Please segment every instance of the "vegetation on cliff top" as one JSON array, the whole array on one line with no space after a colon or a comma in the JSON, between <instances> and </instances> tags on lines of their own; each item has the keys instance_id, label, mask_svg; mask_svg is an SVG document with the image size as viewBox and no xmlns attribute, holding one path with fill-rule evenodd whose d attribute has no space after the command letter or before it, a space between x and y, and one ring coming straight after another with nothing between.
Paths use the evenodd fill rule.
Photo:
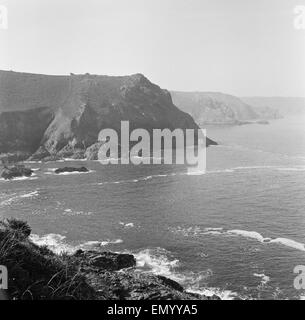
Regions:
<instances>
[{"instance_id":1,"label":"vegetation on cliff top","mask_svg":"<svg viewBox=\"0 0 305 320\"><path fill-rule=\"evenodd\" d=\"M204 296L185 292L182 286L174 281L161 276L138 272L135 269L136 261L133 255L108 252L88 251L78 250L73 255L63 254L57 255L44 246L38 246L30 240L31 227L25 222L13 219L0 222L0 265L6 266L9 272L8 299L37 300L140 300L146 299L155 300L171 300L208 299ZM212 299L219 299L215 295Z\"/></svg>"}]
</instances>

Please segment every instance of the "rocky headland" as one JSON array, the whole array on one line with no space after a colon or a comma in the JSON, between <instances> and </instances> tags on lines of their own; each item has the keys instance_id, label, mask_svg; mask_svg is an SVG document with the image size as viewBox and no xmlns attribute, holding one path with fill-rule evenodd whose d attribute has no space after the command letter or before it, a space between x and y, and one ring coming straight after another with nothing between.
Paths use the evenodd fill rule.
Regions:
<instances>
[{"instance_id":1,"label":"rocky headland","mask_svg":"<svg viewBox=\"0 0 305 320\"><path fill-rule=\"evenodd\" d=\"M100 144L98 137L100 131L105 128L114 129L120 136L121 126L121 121L130 121L130 131L139 128L145 129L150 132L154 129L195 129L199 128L192 117L175 106L169 92L152 83L143 74L137 74L129 76L103 76L86 74L82 75L58 76L52 76L4 71L0 71L0 154L7 159L41 161L39 160L50 161L68 158L73 159L85 159L96 160ZM207 145L217 144L208 138Z\"/></svg>"},{"instance_id":2,"label":"rocky headland","mask_svg":"<svg viewBox=\"0 0 305 320\"><path fill-rule=\"evenodd\" d=\"M241 99L235 96L218 92L181 92L173 91L171 93L174 104L178 106L181 110L190 114L200 126L213 125L241 125L257 123L257 122L280 118L279 112L274 108L258 108L247 103Z\"/></svg>"}]
</instances>

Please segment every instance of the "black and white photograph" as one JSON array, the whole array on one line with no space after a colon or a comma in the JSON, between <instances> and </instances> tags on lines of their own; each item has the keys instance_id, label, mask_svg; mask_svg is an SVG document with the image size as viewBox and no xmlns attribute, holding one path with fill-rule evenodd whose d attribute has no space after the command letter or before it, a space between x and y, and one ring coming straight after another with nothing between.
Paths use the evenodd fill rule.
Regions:
<instances>
[{"instance_id":1,"label":"black and white photograph","mask_svg":"<svg viewBox=\"0 0 305 320\"><path fill-rule=\"evenodd\" d=\"M199 306L223 300L305 300L305 0L0 0L0 300L93 300L106 306L103 314L111 319L137 318L146 315L200 316ZM149 311L139 301L150 303Z\"/></svg>"}]
</instances>

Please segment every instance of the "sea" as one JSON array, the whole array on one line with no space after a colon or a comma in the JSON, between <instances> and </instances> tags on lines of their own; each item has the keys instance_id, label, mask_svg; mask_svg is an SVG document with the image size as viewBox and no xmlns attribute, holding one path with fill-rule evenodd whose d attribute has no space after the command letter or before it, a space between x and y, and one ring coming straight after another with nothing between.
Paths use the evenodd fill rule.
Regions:
<instances>
[{"instance_id":1,"label":"sea","mask_svg":"<svg viewBox=\"0 0 305 320\"><path fill-rule=\"evenodd\" d=\"M190 175L185 165L103 165L97 161L75 161L69 160L45 163L29 162L25 164L36 171L32 177L8 181L0 180L0 218L13 217L28 221L32 228L32 240L38 244L47 246L56 252L73 252L78 248L131 253L137 258L137 270L166 276L182 284L188 291L208 295L216 294L223 299L305 299L305 290L298 290L294 287L295 267L305 263L305 116L298 116L270 121L270 125L256 124L232 126L207 127L207 135L218 142L218 146L209 147L207 151L207 170L206 174ZM90 172L56 175L53 170L66 166L86 166Z\"/></svg>"}]
</instances>

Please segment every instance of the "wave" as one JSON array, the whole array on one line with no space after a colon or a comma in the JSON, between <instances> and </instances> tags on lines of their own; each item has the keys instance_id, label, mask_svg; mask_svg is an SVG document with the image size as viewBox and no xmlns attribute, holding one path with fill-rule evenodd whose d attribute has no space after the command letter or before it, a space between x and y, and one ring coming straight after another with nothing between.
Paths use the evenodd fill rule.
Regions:
<instances>
[{"instance_id":1,"label":"wave","mask_svg":"<svg viewBox=\"0 0 305 320\"><path fill-rule=\"evenodd\" d=\"M305 244L296 241L291 239L282 237L276 238L265 237L258 232L254 231L241 230L237 229L233 230L225 230L222 228L207 228L201 229L203 228L197 226L189 227L183 227L177 226L179 227L170 227L169 230L170 231L177 234L180 234L186 237L202 235L230 236L239 236L254 240L264 244L277 244L281 245L301 251L305 252Z\"/></svg>"},{"instance_id":2,"label":"wave","mask_svg":"<svg viewBox=\"0 0 305 320\"><path fill-rule=\"evenodd\" d=\"M288 247L302 251L305 251L305 244L296 241L291 239L285 238L274 238L276 239L269 238L265 238L259 233L254 231L236 230L230 230L226 232L229 234L234 234L246 237L247 238L252 238L257 240L262 243L267 243L280 244L285 246Z\"/></svg>"},{"instance_id":3,"label":"wave","mask_svg":"<svg viewBox=\"0 0 305 320\"><path fill-rule=\"evenodd\" d=\"M221 300L232 300L239 299L240 297L238 294L230 290L222 290L218 288L207 288L203 289L197 290L189 289L185 290L190 293L198 294L203 295L209 297L216 296L220 297Z\"/></svg>"},{"instance_id":4,"label":"wave","mask_svg":"<svg viewBox=\"0 0 305 320\"><path fill-rule=\"evenodd\" d=\"M119 222L119 224L123 226L125 228L133 228L134 227L134 223L129 223Z\"/></svg>"},{"instance_id":5,"label":"wave","mask_svg":"<svg viewBox=\"0 0 305 320\"><path fill-rule=\"evenodd\" d=\"M3 182L10 183L14 182L27 181L36 180L38 179L37 175L36 177L34 173L31 177L18 177L11 180L6 180L2 178L0 178L0 181Z\"/></svg>"},{"instance_id":6,"label":"wave","mask_svg":"<svg viewBox=\"0 0 305 320\"><path fill-rule=\"evenodd\" d=\"M164 249L160 248L153 249L146 249L134 254L137 262L137 270L144 272L151 272L155 274L169 277L169 276L173 275L173 269L178 266L179 261L177 259L169 260L167 256L168 252Z\"/></svg>"},{"instance_id":7,"label":"wave","mask_svg":"<svg viewBox=\"0 0 305 320\"><path fill-rule=\"evenodd\" d=\"M71 209L65 209L63 213L63 215L70 216L89 216L93 214L92 212L80 211L74 211Z\"/></svg>"},{"instance_id":8,"label":"wave","mask_svg":"<svg viewBox=\"0 0 305 320\"><path fill-rule=\"evenodd\" d=\"M57 168L56 169L52 168L49 168L47 172L44 172L45 175L63 176L72 175L74 175L87 174L95 172L94 170L90 170L87 172L65 172L57 174L56 175L55 171Z\"/></svg>"},{"instance_id":9,"label":"wave","mask_svg":"<svg viewBox=\"0 0 305 320\"><path fill-rule=\"evenodd\" d=\"M253 170L258 169L271 169L278 168L278 166L241 166L232 168L234 170L250 170L255 169Z\"/></svg>"},{"instance_id":10,"label":"wave","mask_svg":"<svg viewBox=\"0 0 305 320\"><path fill-rule=\"evenodd\" d=\"M66 242L66 236L58 234L51 234L53 233L40 236L36 234L31 234L30 238L34 243L40 246L46 246L52 251L57 254L66 253L72 254L79 249L84 249L88 250L93 249L97 249L108 245L112 245L119 244L123 243L123 240L119 239L114 240L98 241L88 241L84 243L76 245L71 245Z\"/></svg>"},{"instance_id":11,"label":"wave","mask_svg":"<svg viewBox=\"0 0 305 320\"><path fill-rule=\"evenodd\" d=\"M42 236L37 235L33 233L30 237L30 238L36 245L41 246L46 246L52 251L57 254L62 254L60 253L66 252L71 254L75 252L75 247L71 246L64 242L66 238L65 236L58 234L49 234Z\"/></svg>"},{"instance_id":12,"label":"wave","mask_svg":"<svg viewBox=\"0 0 305 320\"><path fill-rule=\"evenodd\" d=\"M40 164L43 162L41 161L24 161L24 163L31 164Z\"/></svg>"},{"instance_id":13,"label":"wave","mask_svg":"<svg viewBox=\"0 0 305 320\"><path fill-rule=\"evenodd\" d=\"M231 300L239 296L237 294L229 290L223 290L219 288L211 288L206 286L207 279L214 273L209 269L200 272L184 271L180 271L176 270L180 267L180 261L174 258L170 252L163 248L151 248L142 250L136 253L131 253L135 256L137 263L136 269L140 272L145 272L154 274L164 276L177 282L185 288L187 292L210 296L216 295L225 300Z\"/></svg>"},{"instance_id":14,"label":"wave","mask_svg":"<svg viewBox=\"0 0 305 320\"><path fill-rule=\"evenodd\" d=\"M257 274L259 273L254 273L253 276L256 277L261 278L261 285L264 286L270 281L270 277L264 274L265 273Z\"/></svg>"},{"instance_id":15,"label":"wave","mask_svg":"<svg viewBox=\"0 0 305 320\"><path fill-rule=\"evenodd\" d=\"M85 162L88 160L86 159L78 159L68 158L64 158L66 159L55 161L58 162Z\"/></svg>"},{"instance_id":16,"label":"wave","mask_svg":"<svg viewBox=\"0 0 305 320\"><path fill-rule=\"evenodd\" d=\"M305 245L302 243L286 238L278 238L271 240L270 243L274 243L281 244L288 247L296 249L301 251L305 251Z\"/></svg>"},{"instance_id":17,"label":"wave","mask_svg":"<svg viewBox=\"0 0 305 320\"><path fill-rule=\"evenodd\" d=\"M109 181L97 183L97 185L118 184L136 183L140 183L144 181L147 181L158 178L163 178L175 176L199 176L207 174L216 174L235 173L239 171L250 170L264 170L268 169L284 171L305 171L305 167L300 167L298 166L290 168L284 168L277 166L242 166L238 167L214 170L202 171L193 171L190 167L187 172L175 172L167 174L159 174L146 176L127 180ZM54 174L53 172L51 173L44 173L47 174ZM70 172L66 174L71 174ZM80 173L75 173L78 174Z\"/></svg>"},{"instance_id":18,"label":"wave","mask_svg":"<svg viewBox=\"0 0 305 320\"><path fill-rule=\"evenodd\" d=\"M15 194L17 193L12 194L8 196L9 198L5 200L0 203L0 206L5 206L10 205L14 202L18 201L18 200L27 198L31 198L35 197L39 195L39 191L38 190L27 193L23 193L18 195Z\"/></svg>"},{"instance_id":19,"label":"wave","mask_svg":"<svg viewBox=\"0 0 305 320\"><path fill-rule=\"evenodd\" d=\"M264 242L268 240L269 240L270 242L271 238L265 238L259 233L254 231L236 230L229 230L228 229L227 234L232 234L242 236L248 238L254 239L260 242Z\"/></svg>"},{"instance_id":20,"label":"wave","mask_svg":"<svg viewBox=\"0 0 305 320\"><path fill-rule=\"evenodd\" d=\"M78 248L83 249L87 249L85 250L92 249L96 248L95 249L106 246L111 245L119 244L123 243L123 240L121 239L115 239L115 240L97 241L89 241L79 245Z\"/></svg>"},{"instance_id":21,"label":"wave","mask_svg":"<svg viewBox=\"0 0 305 320\"><path fill-rule=\"evenodd\" d=\"M207 171L208 174L223 173L232 173L236 171L233 169L219 169L221 170L217 170Z\"/></svg>"}]
</instances>

